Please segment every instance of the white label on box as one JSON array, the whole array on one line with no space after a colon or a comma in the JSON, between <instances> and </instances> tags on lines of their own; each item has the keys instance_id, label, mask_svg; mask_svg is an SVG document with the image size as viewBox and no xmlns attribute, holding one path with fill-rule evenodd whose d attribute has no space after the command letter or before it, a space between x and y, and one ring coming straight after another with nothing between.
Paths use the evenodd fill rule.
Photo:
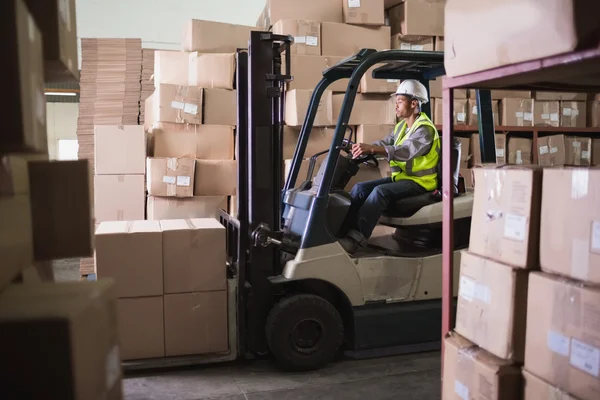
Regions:
<instances>
[{"instance_id":1,"label":"white label on box","mask_svg":"<svg viewBox=\"0 0 600 400\"><path fill-rule=\"evenodd\" d=\"M34 20L32 16L30 14L28 17L28 33L30 42L34 43L36 36L36 25Z\"/></svg>"},{"instance_id":2,"label":"white label on box","mask_svg":"<svg viewBox=\"0 0 600 400\"><path fill-rule=\"evenodd\" d=\"M503 158L505 153L505 150L501 148L500 149L496 149L496 157Z\"/></svg>"},{"instance_id":3,"label":"white label on box","mask_svg":"<svg viewBox=\"0 0 600 400\"><path fill-rule=\"evenodd\" d=\"M514 214L507 213L505 219L504 236L509 239L520 241L524 241L526 237L527 217Z\"/></svg>"},{"instance_id":4,"label":"white label on box","mask_svg":"<svg viewBox=\"0 0 600 400\"><path fill-rule=\"evenodd\" d=\"M572 145L573 145L574 148L580 148L581 146L581 142L577 141L573 141Z\"/></svg>"},{"instance_id":5,"label":"white label on box","mask_svg":"<svg viewBox=\"0 0 600 400\"><path fill-rule=\"evenodd\" d=\"M424 46L422 45L415 44L411 46L411 50L418 51L422 51L424 50Z\"/></svg>"},{"instance_id":6,"label":"white label on box","mask_svg":"<svg viewBox=\"0 0 600 400\"><path fill-rule=\"evenodd\" d=\"M564 108L563 111L563 115L566 116L571 116L572 114L572 109L570 108Z\"/></svg>"},{"instance_id":7,"label":"white label on box","mask_svg":"<svg viewBox=\"0 0 600 400\"><path fill-rule=\"evenodd\" d=\"M572 199L579 199L588 195L588 189L589 177L588 170L583 168L578 169L574 169L572 173Z\"/></svg>"},{"instance_id":8,"label":"white label on box","mask_svg":"<svg viewBox=\"0 0 600 400\"><path fill-rule=\"evenodd\" d=\"M600 250L600 222L595 220L592 224L591 235L591 246L592 250Z\"/></svg>"},{"instance_id":9,"label":"white label on box","mask_svg":"<svg viewBox=\"0 0 600 400\"><path fill-rule=\"evenodd\" d=\"M188 114L198 115L198 106L195 104L186 103L184 106L184 112Z\"/></svg>"},{"instance_id":10,"label":"white label on box","mask_svg":"<svg viewBox=\"0 0 600 400\"><path fill-rule=\"evenodd\" d=\"M550 149L550 153L553 154L558 152L558 148L556 147L551 147Z\"/></svg>"},{"instance_id":11,"label":"white label on box","mask_svg":"<svg viewBox=\"0 0 600 400\"><path fill-rule=\"evenodd\" d=\"M171 106L172 108L177 109L184 110L185 106L185 103L177 101L172 101Z\"/></svg>"},{"instance_id":12,"label":"white label on box","mask_svg":"<svg viewBox=\"0 0 600 400\"><path fill-rule=\"evenodd\" d=\"M163 183L170 184L175 184L176 182L176 178L171 176L163 176Z\"/></svg>"},{"instance_id":13,"label":"white label on box","mask_svg":"<svg viewBox=\"0 0 600 400\"><path fill-rule=\"evenodd\" d=\"M522 164L522 152L521 150L517 150L516 153L516 164Z\"/></svg>"},{"instance_id":14,"label":"white label on box","mask_svg":"<svg viewBox=\"0 0 600 400\"><path fill-rule=\"evenodd\" d=\"M466 113L459 113L461 112L457 113L457 121L461 122L465 122L466 120Z\"/></svg>"},{"instance_id":15,"label":"white label on box","mask_svg":"<svg viewBox=\"0 0 600 400\"><path fill-rule=\"evenodd\" d=\"M579 110L577 109L572 109L572 115L570 116L575 117L577 117L579 114Z\"/></svg>"},{"instance_id":16,"label":"white label on box","mask_svg":"<svg viewBox=\"0 0 600 400\"><path fill-rule=\"evenodd\" d=\"M579 369L595 377L599 377L600 367L600 349L582 342L572 337L571 344L571 351L570 364L574 367Z\"/></svg>"},{"instance_id":17,"label":"white label on box","mask_svg":"<svg viewBox=\"0 0 600 400\"><path fill-rule=\"evenodd\" d=\"M398 79L387 79L387 82L390 83L394 83L396 84L400 82L400 80Z\"/></svg>"},{"instance_id":18,"label":"white label on box","mask_svg":"<svg viewBox=\"0 0 600 400\"><path fill-rule=\"evenodd\" d=\"M191 177L189 176L177 176L176 185L178 186L182 186L189 187L191 183Z\"/></svg>"},{"instance_id":19,"label":"white label on box","mask_svg":"<svg viewBox=\"0 0 600 400\"><path fill-rule=\"evenodd\" d=\"M541 119L545 120L549 120L550 118L550 114L546 113L542 113L544 114L541 114Z\"/></svg>"},{"instance_id":20,"label":"white label on box","mask_svg":"<svg viewBox=\"0 0 600 400\"><path fill-rule=\"evenodd\" d=\"M549 350L560 355L565 356L569 356L569 338L562 335L554 331L550 330L547 334L547 346Z\"/></svg>"},{"instance_id":21,"label":"white label on box","mask_svg":"<svg viewBox=\"0 0 600 400\"><path fill-rule=\"evenodd\" d=\"M294 38L294 43L301 44L305 44L306 42L306 36L298 36Z\"/></svg>"},{"instance_id":22,"label":"white label on box","mask_svg":"<svg viewBox=\"0 0 600 400\"><path fill-rule=\"evenodd\" d=\"M400 49L403 50L411 50L411 46L410 43L401 43L400 45Z\"/></svg>"},{"instance_id":23,"label":"white label on box","mask_svg":"<svg viewBox=\"0 0 600 400\"><path fill-rule=\"evenodd\" d=\"M348 7L351 8L359 8L361 5L360 0L348 0Z\"/></svg>"},{"instance_id":24,"label":"white label on box","mask_svg":"<svg viewBox=\"0 0 600 400\"><path fill-rule=\"evenodd\" d=\"M550 116L550 120L553 122L558 122L559 120L559 113L551 113Z\"/></svg>"},{"instance_id":25,"label":"white label on box","mask_svg":"<svg viewBox=\"0 0 600 400\"><path fill-rule=\"evenodd\" d=\"M115 345L108 353L106 359L106 381L107 389L111 389L116 383L120 375L121 367L121 360L118 346Z\"/></svg>"},{"instance_id":26,"label":"white label on box","mask_svg":"<svg viewBox=\"0 0 600 400\"><path fill-rule=\"evenodd\" d=\"M318 37L312 36L306 36L306 45L309 46L318 46Z\"/></svg>"},{"instance_id":27,"label":"white label on box","mask_svg":"<svg viewBox=\"0 0 600 400\"><path fill-rule=\"evenodd\" d=\"M475 290L476 282L470 278L461 275L459 286L459 296L467 301L471 302L475 295Z\"/></svg>"},{"instance_id":28,"label":"white label on box","mask_svg":"<svg viewBox=\"0 0 600 400\"><path fill-rule=\"evenodd\" d=\"M589 159L590 157L590 151L585 151L585 150L581 152L581 158L584 159Z\"/></svg>"},{"instance_id":29,"label":"white label on box","mask_svg":"<svg viewBox=\"0 0 600 400\"><path fill-rule=\"evenodd\" d=\"M469 400L469 391L467 387L459 381L455 379L454 386L454 390L457 395L463 400Z\"/></svg>"},{"instance_id":30,"label":"white label on box","mask_svg":"<svg viewBox=\"0 0 600 400\"><path fill-rule=\"evenodd\" d=\"M524 115L524 120L527 121L532 121L533 119L533 114L530 112L525 112Z\"/></svg>"},{"instance_id":31,"label":"white label on box","mask_svg":"<svg viewBox=\"0 0 600 400\"><path fill-rule=\"evenodd\" d=\"M477 106L473 106L472 109L472 114L477 115L478 115L478 113Z\"/></svg>"},{"instance_id":32,"label":"white label on box","mask_svg":"<svg viewBox=\"0 0 600 400\"><path fill-rule=\"evenodd\" d=\"M477 283L475 291L475 297L481 301L488 304L491 304L491 292L490 288L485 285Z\"/></svg>"},{"instance_id":33,"label":"white label on box","mask_svg":"<svg viewBox=\"0 0 600 400\"><path fill-rule=\"evenodd\" d=\"M515 114L516 118L520 119L524 118L524 113L522 112L516 112Z\"/></svg>"},{"instance_id":34,"label":"white label on box","mask_svg":"<svg viewBox=\"0 0 600 400\"><path fill-rule=\"evenodd\" d=\"M539 151L540 155L548 154L549 150L548 146L544 145L539 147Z\"/></svg>"}]
</instances>

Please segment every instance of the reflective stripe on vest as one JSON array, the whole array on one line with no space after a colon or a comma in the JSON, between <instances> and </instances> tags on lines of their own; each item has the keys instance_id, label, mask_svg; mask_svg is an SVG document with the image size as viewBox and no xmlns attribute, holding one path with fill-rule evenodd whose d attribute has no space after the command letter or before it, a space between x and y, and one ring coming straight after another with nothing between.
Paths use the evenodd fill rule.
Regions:
<instances>
[{"instance_id":1,"label":"reflective stripe on vest","mask_svg":"<svg viewBox=\"0 0 600 400\"><path fill-rule=\"evenodd\" d=\"M441 150L440 139L437 130L429 118L422 112L411 128L407 132L405 120L396 125L395 132L395 145L397 146L402 144L406 138L420 127L424 126L428 126L432 128L434 132L431 149L427 154L413 158L407 162L391 161L390 166L393 181L397 181L400 179L409 179L418 183L427 190L435 190L437 187L437 168Z\"/></svg>"}]
</instances>

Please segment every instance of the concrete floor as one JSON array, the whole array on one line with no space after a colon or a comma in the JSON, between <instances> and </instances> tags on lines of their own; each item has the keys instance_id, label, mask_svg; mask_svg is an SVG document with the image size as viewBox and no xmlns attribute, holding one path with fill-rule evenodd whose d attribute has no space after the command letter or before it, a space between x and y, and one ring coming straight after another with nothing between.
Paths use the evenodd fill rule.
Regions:
<instances>
[{"instance_id":1,"label":"concrete floor","mask_svg":"<svg viewBox=\"0 0 600 400\"><path fill-rule=\"evenodd\" d=\"M440 399L440 352L431 352L418 354L358 361L351 360L338 362L319 371L307 373L286 373L279 371L270 361L259 361L169 370L156 370L143 373L127 374L123 382L125 400L276 400L302 400L307 399L336 400L370 399L375 400L433 400ZM62 260L54 263L55 281L79 280L79 260Z\"/></svg>"}]
</instances>

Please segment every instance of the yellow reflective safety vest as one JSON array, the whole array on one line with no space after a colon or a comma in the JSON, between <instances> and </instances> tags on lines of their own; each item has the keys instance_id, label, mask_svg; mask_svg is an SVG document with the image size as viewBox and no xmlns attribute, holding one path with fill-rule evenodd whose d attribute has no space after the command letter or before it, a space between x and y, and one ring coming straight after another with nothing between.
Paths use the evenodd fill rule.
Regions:
<instances>
[{"instance_id":1,"label":"yellow reflective safety vest","mask_svg":"<svg viewBox=\"0 0 600 400\"><path fill-rule=\"evenodd\" d=\"M407 125L405 121L401 121L396 125L394 134L395 138L394 146L400 146L414 132L420 127L424 126L428 126L432 128L434 132L434 137L430 151L424 155L415 157L407 162L395 161L390 161L391 177L394 182L404 179L409 179L414 181L419 184L428 191L432 191L438 188L437 173L437 168L440 157L441 146L440 137L434 125L425 113L421 113L411 128L407 132Z\"/></svg>"}]
</instances>

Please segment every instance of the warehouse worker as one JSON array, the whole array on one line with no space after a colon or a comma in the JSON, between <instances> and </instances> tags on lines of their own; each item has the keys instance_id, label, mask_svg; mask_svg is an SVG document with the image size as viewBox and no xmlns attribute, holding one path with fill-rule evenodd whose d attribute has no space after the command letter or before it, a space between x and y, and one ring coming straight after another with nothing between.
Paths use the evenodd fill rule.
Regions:
<instances>
[{"instance_id":1,"label":"warehouse worker","mask_svg":"<svg viewBox=\"0 0 600 400\"><path fill-rule=\"evenodd\" d=\"M350 228L347 236L338 241L349 254L355 253L359 247L364 246L371 235L381 216L390 203L408 197L419 195L437 189L437 168L440 157L440 138L434 125L425 113L421 112L421 106L429 101L427 91L423 84L415 80L403 80L395 93L396 101L396 115L403 120L397 124L393 132L383 139L372 144L358 143L353 145L352 150L353 158L368 154L385 156L389 162L392 177L358 183L351 191L352 202L348 215L347 223Z\"/></svg>"}]
</instances>

